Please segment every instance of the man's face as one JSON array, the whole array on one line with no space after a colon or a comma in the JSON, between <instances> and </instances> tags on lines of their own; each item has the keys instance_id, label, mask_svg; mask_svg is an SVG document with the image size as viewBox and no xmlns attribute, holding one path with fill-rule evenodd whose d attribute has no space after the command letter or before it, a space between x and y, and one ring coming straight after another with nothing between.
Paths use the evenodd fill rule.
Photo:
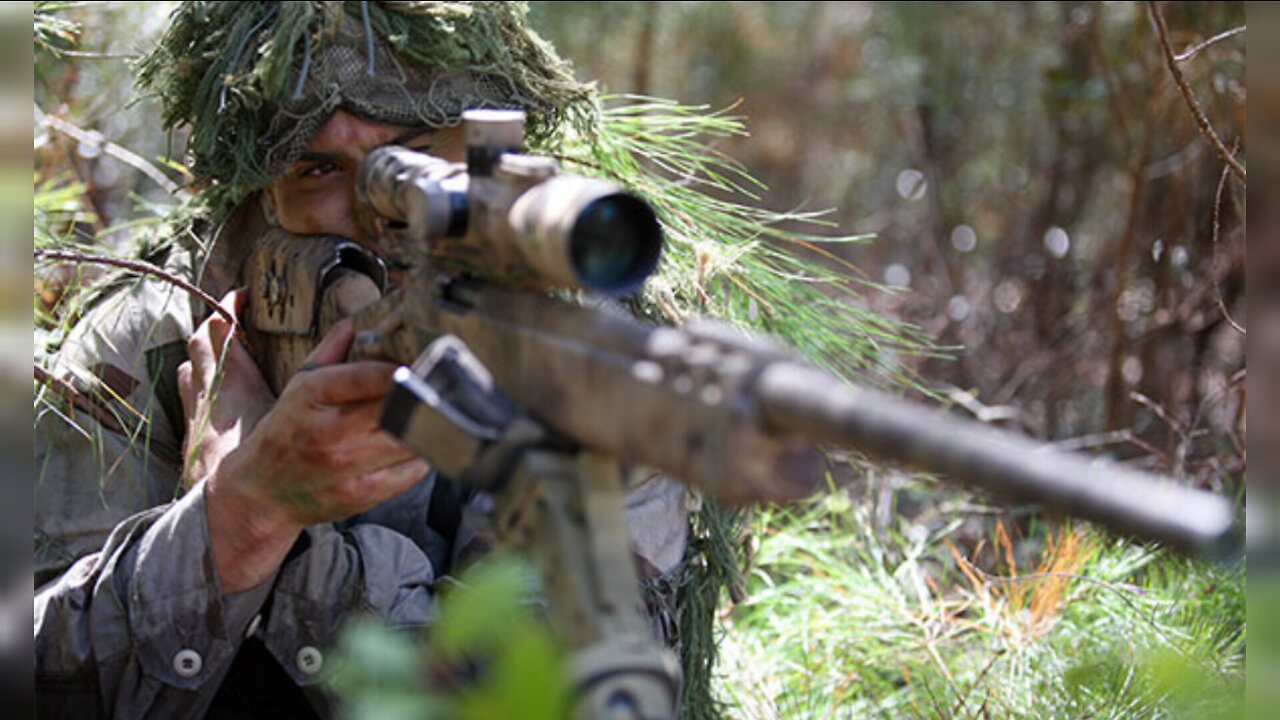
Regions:
<instances>
[{"instance_id":1,"label":"man's face","mask_svg":"<svg viewBox=\"0 0 1280 720\"><path fill-rule=\"evenodd\" d=\"M280 226L290 232L303 235L324 234L338 235L355 241L371 251L377 252L376 235L370 214L359 203L355 191L356 176L361 162L367 153L380 146L401 145L458 163L465 158L465 146L461 127L432 130L411 130L403 127L383 125L366 121L339 110L313 137L300 159L266 189L267 198L274 208Z\"/></svg>"}]
</instances>

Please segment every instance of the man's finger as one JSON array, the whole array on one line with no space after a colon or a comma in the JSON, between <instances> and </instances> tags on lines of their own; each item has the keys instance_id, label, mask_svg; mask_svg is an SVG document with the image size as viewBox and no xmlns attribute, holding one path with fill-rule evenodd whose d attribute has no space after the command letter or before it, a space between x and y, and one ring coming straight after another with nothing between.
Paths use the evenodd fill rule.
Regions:
<instances>
[{"instance_id":1,"label":"man's finger","mask_svg":"<svg viewBox=\"0 0 1280 720\"><path fill-rule=\"evenodd\" d=\"M297 385L311 402L332 405L380 399L391 386L391 376L396 366L392 363L372 361L327 366L294 375L289 386Z\"/></svg>"},{"instance_id":2,"label":"man's finger","mask_svg":"<svg viewBox=\"0 0 1280 720\"><path fill-rule=\"evenodd\" d=\"M415 458L415 453L407 449L391 436L381 431L367 430L328 446L328 457L335 466L341 466L340 474L352 477Z\"/></svg>"},{"instance_id":3,"label":"man's finger","mask_svg":"<svg viewBox=\"0 0 1280 720\"><path fill-rule=\"evenodd\" d=\"M215 354L212 348L212 342L210 338L210 324L215 321L224 322L215 316L207 319L199 325L187 341L186 346L188 358L199 367L209 364L215 360Z\"/></svg>"},{"instance_id":4,"label":"man's finger","mask_svg":"<svg viewBox=\"0 0 1280 720\"><path fill-rule=\"evenodd\" d=\"M231 333L231 326L226 319L216 314L211 316L199 325L187 342L187 350L189 358L196 363L198 367L211 367L222 355L227 345L227 340ZM220 300L219 305L233 316L238 316L248 298L248 293L244 290L234 290L229 292Z\"/></svg>"},{"instance_id":5,"label":"man's finger","mask_svg":"<svg viewBox=\"0 0 1280 720\"><path fill-rule=\"evenodd\" d=\"M226 353L230 351L231 325L225 320L219 317L210 319L208 325L208 334L212 352L215 358L222 359Z\"/></svg>"},{"instance_id":6,"label":"man's finger","mask_svg":"<svg viewBox=\"0 0 1280 720\"><path fill-rule=\"evenodd\" d=\"M307 357L304 364L321 365L330 365L343 362L348 354L354 335L352 321L348 318L344 318L334 325Z\"/></svg>"},{"instance_id":7,"label":"man's finger","mask_svg":"<svg viewBox=\"0 0 1280 720\"><path fill-rule=\"evenodd\" d=\"M194 412L196 391L192 386L192 376L193 368L191 360L186 360L179 365L176 372L177 384L184 415L185 418L190 418Z\"/></svg>"},{"instance_id":8,"label":"man's finger","mask_svg":"<svg viewBox=\"0 0 1280 720\"><path fill-rule=\"evenodd\" d=\"M401 460L416 456L416 452L409 450L398 438L378 428L370 431L367 448L372 452L376 452L389 463L392 459Z\"/></svg>"},{"instance_id":9,"label":"man's finger","mask_svg":"<svg viewBox=\"0 0 1280 720\"><path fill-rule=\"evenodd\" d=\"M222 298L219 304L234 317L239 321L242 321L241 314L249 298L249 292L247 288L238 288L230 291Z\"/></svg>"},{"instance_id":10,"label":"man's finger","mask_svg":"<svg viewBox=\"0 0 1280 720\"><path fill-rule=\"evenodd\" d=\"M357 479L366 503L370 507L406 491L427 475L431 467L426 460L416 456L402 462L367 473Z\"/></svg>"},{"instance_id":11,"label":"man's finger","mask_svg":"<svg viewBox=\"0 0 1280 720\"><path fill-rule=\"evenodd\" d=\"M354 429L367 430L380 430L379 420L381 416L384 393L367 400L347 403L337 406L343 424Z\"/></svg>"}]
</instances>

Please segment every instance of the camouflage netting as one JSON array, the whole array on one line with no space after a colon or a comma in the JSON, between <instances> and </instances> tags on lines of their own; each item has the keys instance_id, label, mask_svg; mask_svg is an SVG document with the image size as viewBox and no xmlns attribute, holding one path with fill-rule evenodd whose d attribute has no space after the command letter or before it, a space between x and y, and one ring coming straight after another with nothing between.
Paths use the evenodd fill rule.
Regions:
<instances>
[{"instance_id":1,"label":"camouflage netting","mask_svg":"<svg viewBox=\"0 0 1280 720\"><path fill-rule=\"evenodd\" d=\"M589 136L598 121L594 86L576 81L569 66L527 25L524 3L392 2L184 2L176 9L164 38L139 65L139 84L160 101L167 128L190 123L189 163L215 216L221 216L249 193L265 186L299 157L314 134L338 108L366 120L391 125L438 128L457 124L464 109L479 107L523 109L526 113L530 147L545 147L571 128Z\"/></svg>"}]
</instances>

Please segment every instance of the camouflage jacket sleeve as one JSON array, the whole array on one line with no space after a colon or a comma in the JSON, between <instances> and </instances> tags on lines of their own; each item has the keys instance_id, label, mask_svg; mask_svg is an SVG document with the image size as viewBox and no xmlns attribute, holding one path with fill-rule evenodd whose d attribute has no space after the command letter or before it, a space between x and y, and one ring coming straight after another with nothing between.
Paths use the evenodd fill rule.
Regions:
<instances>
[{"instance_id":1,"label":"camouflage jacket sleeve","mask_svg":"<svg viewBox=\"0 0 1280 720\"><path fill-rule=\"evenodd\" d=\"M34 557L37 585L48 580L85 555L99 550L115 526L137 512L173 501L180 486L182 409L176 386L176 366L186 359L185 342L192 330L190 303L183 290L155 279L135 279L101 295L61 342L57 352L42 357L40 363L59 386L75 388L78 402L71 403L51 386L39 388L35 425Z\"/></svg>"},{"instance_id":2,"label":"camouflage jacket sleeve","mask_svg":"<svg viewBox=\"0 0 1280 720\"><path fill-rule=\"evenodd\" d=\"M419 549L403 536L378 526L359 526L340 534L328 525L308 528L274 578L253 589L230 596L220 595L209 543L202 483L177 502L135 515L116 528L102 551L85 557L35 597L35 650L38 717L203 718L246 637L257 636L292 680L310 696L320 697L315 685L341 620L354 613L371 613L398 627L430 624L435 611L430 592L434 578L431 565Z\"/></svg>"}]
</instances>

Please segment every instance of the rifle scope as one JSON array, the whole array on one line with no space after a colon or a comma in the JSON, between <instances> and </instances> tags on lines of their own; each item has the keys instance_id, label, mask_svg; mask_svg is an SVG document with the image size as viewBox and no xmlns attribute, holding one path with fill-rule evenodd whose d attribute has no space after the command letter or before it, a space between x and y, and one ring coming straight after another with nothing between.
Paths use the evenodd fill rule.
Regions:
<instances>
[{"instance_id":1,"label":"rifle scope","mask_svg":"<svg viewBox=\"0 0 1280 720\"><path fill-rule=\"evenodd\" d=\"M468 111L465 115L468 159L466 167L415 151L389 145L367 155L359 171L356 190L362 203L389 222L386 253L392 261L410 265L419 254L460 263L465 269L500 283L584 288L615 296L633 294L656 268L662 249L662 232L654 211L645 201L613 181L559 173L555 159L516 153L523 130L523 113L516 111Z\"/></svg>"}]
</instances>

